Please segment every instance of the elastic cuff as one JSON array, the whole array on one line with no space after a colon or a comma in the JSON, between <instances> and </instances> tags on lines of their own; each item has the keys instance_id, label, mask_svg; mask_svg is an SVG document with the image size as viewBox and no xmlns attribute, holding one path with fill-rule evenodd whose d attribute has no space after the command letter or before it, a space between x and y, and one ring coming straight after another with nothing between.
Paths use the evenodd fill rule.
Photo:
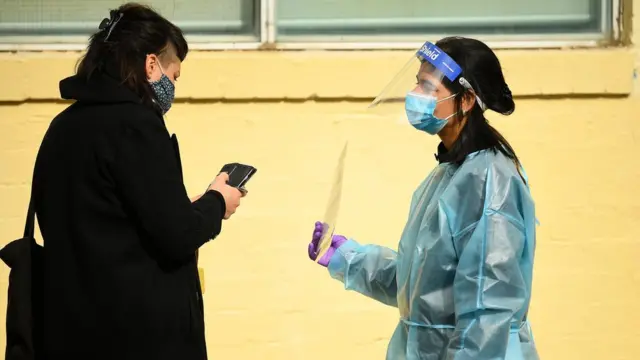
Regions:
<instances>
[{"instance_id":1,"label":"elastic cuff","mask_svg":"<svg viewBox=\"0 0 640 360\"><path fill-rule=\"evenodd\" d=\"M339 281L344 282L344 275L347 270L347 267L354 254L361 245L354 240L348 239L341 247L337 248L335 252L331 258L327 267L332 278L333 278Z\"/></svg>"}]
</instances>

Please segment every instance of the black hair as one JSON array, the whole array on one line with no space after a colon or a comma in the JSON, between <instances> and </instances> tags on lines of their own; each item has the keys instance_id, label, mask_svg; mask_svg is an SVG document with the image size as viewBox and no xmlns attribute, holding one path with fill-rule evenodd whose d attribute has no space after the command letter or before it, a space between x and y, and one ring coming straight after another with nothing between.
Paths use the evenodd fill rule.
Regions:
<instances>
[{"instance_id":1,"label":"black hair","mask_svg":"<svg viewBox=\"0 0 640 360\"><path fill-rule=\"evenodd\" d=\"M105 74L117 79L140 97L142 103L153 106L153 100L155 96L148 82L145 67L147 55L154 54L158 56L161 62L166 65L175 59L184 60L188 52L188 45L181 30L150 7L136 3L128 3L110 11L110 18L103 20L98 31L90 37L87 52L77 65L76 74L88 78L97 73Z\"/></svg>"},{"instance_id":2,"label":"black hair","mask_svg":"<svg viewBox=\"0 0 640 360\"><path fill-rule=\"evenodd\" d=\"M473 39L460 37L447 37L437 42L436 46L450 56L462 69L461 77L464 77L487 108L504 115L511 115L515 109L515 104L510 90L505 80L499 60L491 49L481 41ZM490 125L484 115L484 111L476 99L474 106L468 113L467 122L463 127L452 149L448 149L448 155L454 162L461 164L470 150L480 148L498 151L513 160L519 173L521 165L516 153L506 139L494 128ZM461 85L457 80L452 82L445 78L443 82L446 88L455 94L455 108L458 119L463 112L462 105L464 99L474 95L472 91Z\"/></svg>"}]
</instances>

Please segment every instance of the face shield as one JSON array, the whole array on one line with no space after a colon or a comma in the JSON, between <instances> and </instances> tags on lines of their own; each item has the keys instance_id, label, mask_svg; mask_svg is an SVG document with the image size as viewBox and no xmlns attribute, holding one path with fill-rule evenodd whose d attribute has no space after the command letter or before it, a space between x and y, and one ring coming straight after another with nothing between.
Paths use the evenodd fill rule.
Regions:
<instances>
[{"instance_id":1,"label":"face shield","mask_svg":"<svg viewBox=\"0 0 640 360\"><path fill-rule=\"evenodd\" d=\"M369 106L370 109L379 108L386 104L403 102L405 106L405 115L401 120L405 124L409 123L415 127L433 134L439 132L449 119L455 115L453 103L456 93L452 93L443 83L447 81L451 83L458 82L466 90L474 91L469 82L462 75L462 69L452 58L434 44L426 42L411 58L393 79L374 100ZM446 107L448 111L438 111L438 104L447 101L452 103ZM476 95L476 100L481 107L485 108L483 103Z\"/></svg>"}]
</instances>

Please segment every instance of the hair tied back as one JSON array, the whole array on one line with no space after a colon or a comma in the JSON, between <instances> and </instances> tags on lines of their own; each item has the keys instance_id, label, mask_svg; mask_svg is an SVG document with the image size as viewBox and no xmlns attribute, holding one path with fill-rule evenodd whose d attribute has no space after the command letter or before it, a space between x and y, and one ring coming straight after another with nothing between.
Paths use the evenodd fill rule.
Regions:
<instances>
[{"instance_id":1,"label":"hair tied back","mask_svg":"<svg viewBox=\"0 0 640 360\"><path fill-rule=\"evenodd\" d=\"M112 10L110 13L110 18L104 18L101 22L99 26L99 30L102 31L107 30L107 34L104 39L104 42L108 41L109 36L110 36L113 29L123 16L123 13L117 13L116 11Z\"/></svg>"}]
</instances>

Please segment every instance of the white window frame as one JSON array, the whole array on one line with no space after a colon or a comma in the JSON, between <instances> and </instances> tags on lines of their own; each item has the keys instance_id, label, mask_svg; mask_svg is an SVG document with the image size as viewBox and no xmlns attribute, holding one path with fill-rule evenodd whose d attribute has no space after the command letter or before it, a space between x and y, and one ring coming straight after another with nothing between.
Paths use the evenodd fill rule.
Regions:
<instances>
[{"instance_id":1,"label":"white window frame","mask_svg":"<svg viewBox=\"0 0 640 360\"><path fill-rule=\"evenodd\" d=\"M366 37L352 37L352 41L333 42L329 40L321 42L305 41L298 40L294 42L276 41L276 22L275 10L276 0L256 0L256 4L260 7L254 20L260 26L260 35L258 41L250 41L255 38L249 35L226 38L218 36L187 36L190 48L194 50L413 50L420 46L426 39L407 40L406 36L390 36L375 42L363 40ZM507 35L485 36L472 35L482 40L495 49L563 48L589 48L600 47L618 42L621 38L622 0L612 0L611 20L612 30L608 35L607 21L602 21L602 27L600 32L583 34L550 34L537 36L533 35ZM0 51L78 51L86 49L86 37L68 36L42 37L33 36L29 42L20 43L14 39L0 37ZM431 40L436 40L447 35L430 34ZM603 0L603 16L607 16L606 4ZM604 38L596 39L603 34Z\"/></svg>"}]
</instances>

